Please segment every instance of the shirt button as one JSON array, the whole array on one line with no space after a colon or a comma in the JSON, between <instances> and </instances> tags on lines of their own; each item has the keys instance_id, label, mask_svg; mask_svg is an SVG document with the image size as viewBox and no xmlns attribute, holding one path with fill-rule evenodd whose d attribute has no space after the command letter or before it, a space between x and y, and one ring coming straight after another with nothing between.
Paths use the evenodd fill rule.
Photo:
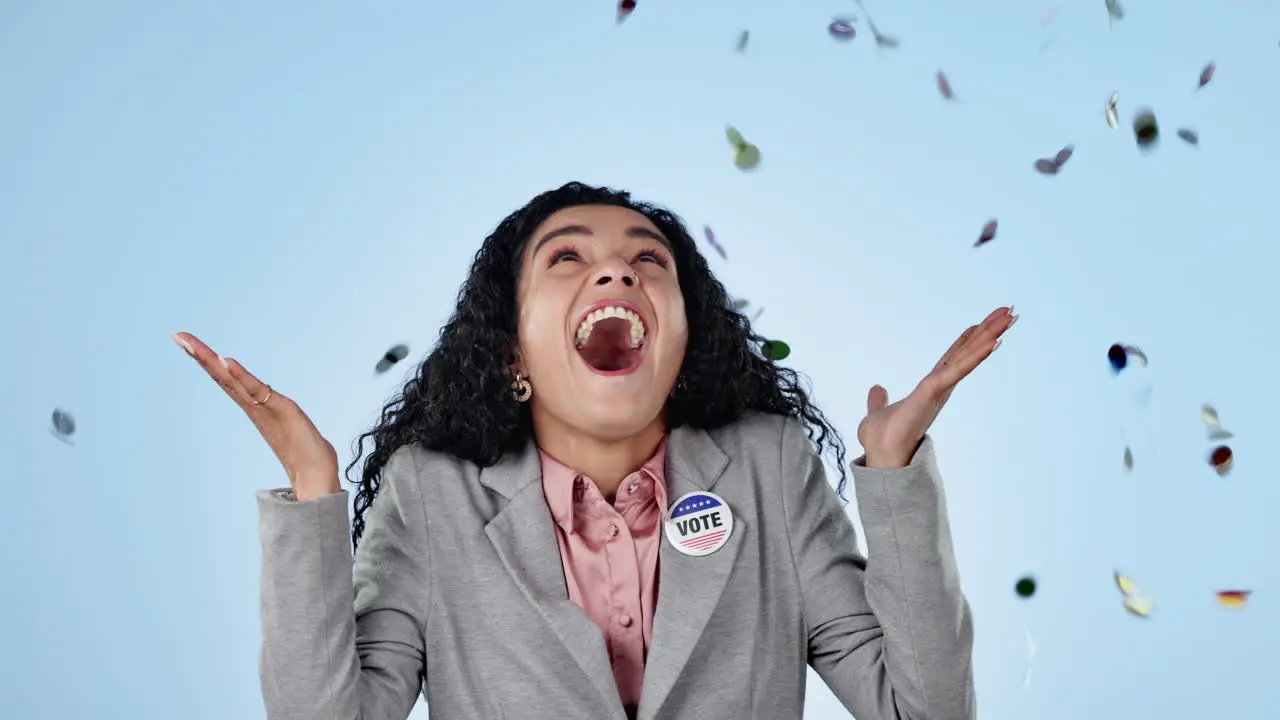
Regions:
<instances>
[{"instance_id":1,"label":"shirt button","mask_svg":"<svg viewBox=\"0 0 1280 720\"><path fill-rule=\"evenodd\" d=\"M608 534L610 538L615 537L619 534L619 529L616 524L610 524L608 530Z\"/></svg>"},{"instance_id":2,"label":"shirt button","mask_svg":"<svg viewBox=\"0 0 1280 720\"><path fill-rule=\"evenodd\" d=\"M628 494L634 494L638 487L639 482L632 482L628 488Z\"/></svg>"},{"instance_id":3,"label":"shirt button","mask_svg":"<svg viewBox=\"0 0 1280 720\"><path fill-rule=\"evenodd\" d=\"M629 628L631 626L633 621L631 616L626 614L622 614L617 620L620 625L625 628Z\"/></svg>"}]
</instances>

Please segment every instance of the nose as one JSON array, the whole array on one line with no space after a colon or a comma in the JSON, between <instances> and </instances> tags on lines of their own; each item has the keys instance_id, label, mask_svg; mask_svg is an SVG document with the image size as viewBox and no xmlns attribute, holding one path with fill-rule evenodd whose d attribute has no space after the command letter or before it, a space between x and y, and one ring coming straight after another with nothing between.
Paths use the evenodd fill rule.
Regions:
<instances>
[{"instance_id":1,"label":"nose","mask_svg":"<svg viewBox=\"0 0 1280 720\"><path fill-rule=\"evenodd\" d=\"M628 266L620 261L611 260L601 264L597 270L594 282L595 286L604 286L619 280L626 287L635 287L638 283L638 275Z\"/></svg>"}]
</instances>

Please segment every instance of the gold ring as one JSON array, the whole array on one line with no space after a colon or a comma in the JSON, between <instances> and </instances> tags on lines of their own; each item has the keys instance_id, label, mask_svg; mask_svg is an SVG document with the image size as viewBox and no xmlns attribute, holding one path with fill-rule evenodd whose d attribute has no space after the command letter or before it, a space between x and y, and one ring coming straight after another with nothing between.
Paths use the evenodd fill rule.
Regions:
<instances>
[{"instance_id":1,"label":"gold ring","mask_svg":"<svg viewBox=\"0 0 1280 720\"><path fill-rule=\"evenodd\" d=\"M267 385L267 389L268 391L265 397L260 401L253 400L251 405L258 406L263 406L270 400L273 395L273 391L270 385Z\"/></svg>"}]
</instances>

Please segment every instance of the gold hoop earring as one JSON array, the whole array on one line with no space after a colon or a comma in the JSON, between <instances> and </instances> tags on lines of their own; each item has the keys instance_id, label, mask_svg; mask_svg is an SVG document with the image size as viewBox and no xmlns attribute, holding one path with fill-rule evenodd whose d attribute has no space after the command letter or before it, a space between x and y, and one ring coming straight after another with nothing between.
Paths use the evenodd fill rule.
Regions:
<instances>
[{"instance_id":1,"label":"gold hoop earring","mask_svg":"<svg viewBox=\"0 0 1280 720\"><path fill-rule=\"evenodd\" d=\"M512 389L512 394L517 403L522 403L527 402L532 395L533 389L531 384L521 373L517 372L514 380L511 385Z\"/></svg>"}]
</instances>

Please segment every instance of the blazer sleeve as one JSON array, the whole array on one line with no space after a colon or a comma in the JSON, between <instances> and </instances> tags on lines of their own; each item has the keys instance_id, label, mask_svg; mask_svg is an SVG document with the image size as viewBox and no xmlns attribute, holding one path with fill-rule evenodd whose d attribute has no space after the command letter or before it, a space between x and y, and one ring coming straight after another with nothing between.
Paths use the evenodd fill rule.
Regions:
<instances>
[{"instance_id":1,"label":"blazer sleeve","mask_svg":"<svg viewBox=\"0 0 1280 720\"><path fill-rule=\"evenodd\" d=\"M976 706L972 669L972 615L960 589L941 483L930 438L926 437L908 467L892 470L865 468L860 457L853 465L856 496L867 536L868 560L859 555L853 525L827 479L822 462L799 423L789 418L782 432L781 471L784 510L803 596L809 663L857 720L975 720Z\"/></svg>"},{"instance_id":2,"label":"blazer sleeve","mask_svg":"<svg viewBox=\"0 0 1280 720\"><path fill-rule=\"evenodd\" d=\"M429 602L429 553L423 504L412 450L404 448L394 453L382 472L380 492L369 511L353 569L346 491L306 502L292 502L271 491L258 492L262 554L261 597L262 642L260 676L268 720L407 720L420 692L425 671L425 625Z\"/></svg>"}]
</instances>

